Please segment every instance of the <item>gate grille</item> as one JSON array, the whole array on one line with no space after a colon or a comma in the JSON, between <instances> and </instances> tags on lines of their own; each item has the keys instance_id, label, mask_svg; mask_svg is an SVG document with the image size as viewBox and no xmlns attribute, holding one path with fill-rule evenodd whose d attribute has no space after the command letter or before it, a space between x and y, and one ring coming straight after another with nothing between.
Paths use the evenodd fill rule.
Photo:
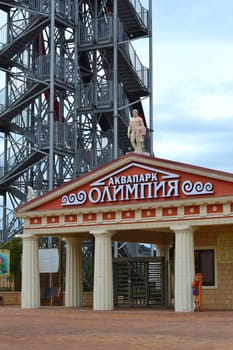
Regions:
<instances>
[{"instance_id":1,"label":"gate grille","mask_svg":"<svg viewBox=\"0 0 233 350\"><path fill-rule=\"evenodd\" d=\"M166 303L167 287L167 282L166 284L167 276L165 262L163 257L153 257L149 258L123 258L113 259L114 292L114 305L120 307L124 306L129 307L156 307L160 308L164 307Z\"/></svg>"}]
</instances>

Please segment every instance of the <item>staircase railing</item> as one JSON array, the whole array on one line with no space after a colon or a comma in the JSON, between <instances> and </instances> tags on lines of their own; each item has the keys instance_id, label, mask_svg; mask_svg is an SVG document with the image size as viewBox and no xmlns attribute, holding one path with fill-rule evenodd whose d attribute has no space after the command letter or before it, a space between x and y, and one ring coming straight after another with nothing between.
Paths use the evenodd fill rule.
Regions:
<instances>
[{"instance_id":1,"label":"staircase railing","mask_svg":"<svg viewBox=\"0 0 233 350\"><path fill-rule=\"evenodd\" d=\"M145 8L143 6L140 1L141 0L130 0L130 1L135 9L136 12L139 17L147 29L148 25L148 15L149 11Z\"/></svg>"},{"instance_id":2,"label":"staircase railing","mask_svg":"<svg viewBox=\"0 0 233 350\"><path fill-rule=\"evenodd\" d=\"M26 29L32 27L34 22L38 22L38 15L45 16L49 15L51 12L51 0L36 0L30 1L28 7L25 3L25 0L15 0L15 2L22 6L19 8L26 11L19 11L14 15L12 25L9 31L9 27L7 23L0 28L0 50L6 45L15 40L20 35L24 32L25 33ZM55 0L55 14L63 19L74 22L75 18L75 2L72 3L70 0ZM7 37L7 32L9 32L9 36ZM24 12L28 11L28 13Z\"/></svg>"},{"instance_id":3,"label":"staircase railing","mask_svg":"<svg viewBox=\"0 0 233 350\"><path fill-rule=\"evenodd\" d=\"M35 82L30 80L26 82L20 81L15 81L14 88L15 89L10 91L12 92L8 93L8 88L4 88L0 91L1 101L5 101L6 95L7 97L7 103L1 103L0 109L0 113L1 113L5 112L8 108L14 104L17 104L17 101L21 99L21 97L25 95L25 92L35 85Z\"/></svg>"},{"instance_id":4,"label":"staircase railing","mask_svg":"<svg viewBox=\"0 0 233 350\"><path fill-rule=\"evenodd\" d=\"M65 83L73 85L75 84L75 65L74 60L62 57L56 54L55 59L55 70L54 72L55 76L55 80ZM35 73L37 79L42 80L42 81L50 78L50 55L43 55L38 57L37 64L37 69Z\"/></svg>"},{"instance_id":5,"label":"staircase railing","mask_svg":"<svg viewBox=\"0 0 233 350\"><path fill-rule=\"evenodd\" d=\"M46 55L38 57L38 64L35 70L28 71L28 77L27 81L18 80L14 80L13 88L10 92L5 88L0 91L0 113L2 113L14 104L14 105L24 96L27 91L37 84L41 82L45 82L45 80L50 78L49 68L50 66L50 55ZM65 83L74 86L75 82L74 65L73 60L64 58L56 55L55 62L55 81ZM1 103L4 101L7 93L7 103Z\"/></svg>"},{"instance_id":6,"label":"staircase railing","mask_svg":"<svg viewBox=\"0 0 233 350\"><path fill-rule=\"evenodd\" d=\"M4 152L0 156L0 179L10 174L11 171L16 169L20 164L21 166L24 161L25 163L30 156L31 159L33 155L40 153L42 157L47 155L46 150L48 150L50 144L48 136L49 134L49 124L44 124L44 123L37 128L35 133L32 129L31 134L34 139L34 144L32 144L25 139L25 137L21 137ZM55 150L64 151L73 151L74 147L75 133L74 126L70 123L58 122L54 122L54 138L53 142ZM7 158L7 162L5 161Z\"/></svg>"},{"instance_id":7,"label":"staircase railing","mask_svg":"<svg viewBox=\"0 0 233 350\"><path fill-rule=\"evenodd\" d=\"M113 35L112 16L106 16L101 18L95 19L92 20L92 27L90 23L88 29L84 24L79 26L79 44L82 46L93 44L95 40L100 43L107 41L112 41ZM124 54L125 58L135 71L144 86L148 89L149 83L148 78L149 70L141 62L133 46L123 28L121 22L118 22L118 31L120 47ZM97 33L95 33L95 28L97 28ZM94 30L90 30L91 27Z\"/></svg>"},{"instance_id":8,"label":"staircase railing","mask_svg":"<svg viewBox=\"0 0 233 350\"><path fill-rule=\"evenodd\" d=\"M39 149L38 151L26 143L24 137L23 137L19 139L18 139L16 144L14 148L12 150L12 146L8 148L5 152L0 155L0 178L5 177L5 176L11 174L9 173L24 161L30 156L34 153L39 152L41 151ZM6 164L5 159L7 159L7 163Z\"/></svg>"},{"instance_id":9,"label":"staircase railing","mask_svg":"<svg viewBox=\"0 0 233 350\"><path fill-rule=\"evenodd\" d=\"M8 45L16 39L23 33L25 34L25 31L31 27L33 27L34 22L38 22L38 14L37 16L33 15L26 17L22 17L21 13L20 13L16 16L14 16L13 24L9 31L9 27L8 23L7 23L0 28L0 50L4 48L4 46ZM9 33L8 35L6 34Z\"/></svg>"},{"instance_id":10,"label":"staircase railing","mask_svg":"<svg viewBox=\"0 0 233 350\"><path fill-rule=\"evenodd\" d=\"M107 107L113 105L113 80L108 80L96 83L92 82L88 84L78 84L78 107L81 109L91 109L94 101L94 106L101 107ZM124 113L124 120L127 125L129 121L129 114L130 112L129 107L124 107L130 105L129 101L124 91L123 87L119 83L118 88L118 102L120 110L125 109L127 110L128 114ZM128 115L128 117L125 116Z\"/></svg>"},{"instance_id":11,"label":"staircase railing","mask_svg":"<svg viewBox=\"0 0 233 350\"><path fill-rule=\"evenodd\" d=\"M1 242L5 242L9 240L9 239L17 234L18 234L22 233L23 225L23 220L20 218L15 217L13 212L14 211L10 210L9 211L5 217L0 219L0 240ZM1 208L0 208L1 211L3 209Z\"/></svg>"},{"instance_id":12,"label":"staircase railing","mask_svg":"<svg viewBox=\"0 0 233 350\"><path fill-rule=\"evenodd\" d=\"M145 87L148 88L149 84L148 73L149 75L149 69L144 66L137 55L135 50L131 42L129 41L123 43L119 45L124 53L125 57L129 64L131 64L132 67L137 74L140 80Z\"/></svg>"}]
</instances>

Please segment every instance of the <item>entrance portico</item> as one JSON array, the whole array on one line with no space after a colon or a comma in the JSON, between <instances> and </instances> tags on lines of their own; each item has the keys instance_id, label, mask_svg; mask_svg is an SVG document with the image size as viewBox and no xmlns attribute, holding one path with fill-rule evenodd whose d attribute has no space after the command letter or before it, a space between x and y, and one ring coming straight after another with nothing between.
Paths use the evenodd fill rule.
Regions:
<instances>
[{"instance_id":1,"label":"entrance portico","mask_svg":"<svg viewBox=\"0 0 233 350\"><path fill-rule=\"evenodd\" d=\"M59 236L66 240L67 246L65 301L65 307L80 307L82 302L82 280L81 247L82 241L94 236L95 244L93 306L94 310L112 310L114 306L113 297L112 241L143 242L153 244L158 247L158 253L168 258L168 249L175 241L175 294L175 311L188 312L193 311L191 285L195 272L195 261L194 256L195 248L201 245L210 246L217 250L221 245L221 240L224 234L228 233L230 240L233 229L233 175L212 170L154 158L139 154L131 153L106 165L67 183L41 196L26 203L18 208L15 215L24 218L22 279L22 308L36 308L40 306L38 254L38 239L42 236ZM218 261L219 267L223 261Z\"/></svg>"}]
</instances>

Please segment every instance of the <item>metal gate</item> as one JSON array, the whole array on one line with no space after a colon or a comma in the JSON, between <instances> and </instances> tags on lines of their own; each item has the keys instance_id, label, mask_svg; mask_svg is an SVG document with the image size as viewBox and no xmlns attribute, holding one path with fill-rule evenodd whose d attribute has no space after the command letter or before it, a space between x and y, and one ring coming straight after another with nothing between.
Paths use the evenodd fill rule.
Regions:
<instances>
[{"instance_id":1,"label":"metal gate","mask_svg":"<svg viewBox=\"0 0 233 350\"><path fill-rule=\"evenodd\" d=\"M155 307L162 308L166 306L167 302L167 269L165 265L164 257L152 257L150 258L119 258L113 259L114 295L114 306L121 307Z\"/></svg>"}]
</instances>

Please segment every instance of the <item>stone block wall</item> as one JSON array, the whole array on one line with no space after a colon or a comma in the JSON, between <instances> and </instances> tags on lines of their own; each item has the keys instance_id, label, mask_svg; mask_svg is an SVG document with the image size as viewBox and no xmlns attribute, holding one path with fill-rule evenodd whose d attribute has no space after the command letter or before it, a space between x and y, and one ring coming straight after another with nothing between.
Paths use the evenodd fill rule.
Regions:
<instances>
[{"instance_id":1,"label":"stone block wall","mask_svg":"<svg viewBox=\"0 0 233 350\"><path fill-rule=\"evenodd\" d=\"M21 292L0 292L0 296L2 296L4 304L5 305L20 305L21 301Z\"/></svg>"},{"instance_id":2,"label":"stone block wall","mask_svg":"<svg viewBox=\"0 0 233 350\"><path fill-rule=\"evenodd\" d=\"M2 296L3 297L4 305L20 305L21 303L21 292L0 292L0 296ZM93 293L91 292L84 292L83 295L83 301L82 306L85 307L91 307L93 304ZM64 299L64 294L63 296L63 301ZM46 304L49 305L49 302ZM0 306L1 308L1 304Z\"/></svg>"},{"instance_id":3,"label":"stone block wall","mask_svg":"<svg viewBox=\"0 0 233 350\"><path fill-rule=\"evenodd\" d=\"M204 248L210 248L210 247L215 249L215 267L216 285L212 287L203 287L203 310L233 310L233 248L232 244L233 240L233 233L230 227L219 226L217 229L213 227L209 227L208 230L206 228L196 233L194 237L195 249ZM226 237L225 243L223 245L224 250L220 247L222 240Z\"/></svg>"}]
</instances>

